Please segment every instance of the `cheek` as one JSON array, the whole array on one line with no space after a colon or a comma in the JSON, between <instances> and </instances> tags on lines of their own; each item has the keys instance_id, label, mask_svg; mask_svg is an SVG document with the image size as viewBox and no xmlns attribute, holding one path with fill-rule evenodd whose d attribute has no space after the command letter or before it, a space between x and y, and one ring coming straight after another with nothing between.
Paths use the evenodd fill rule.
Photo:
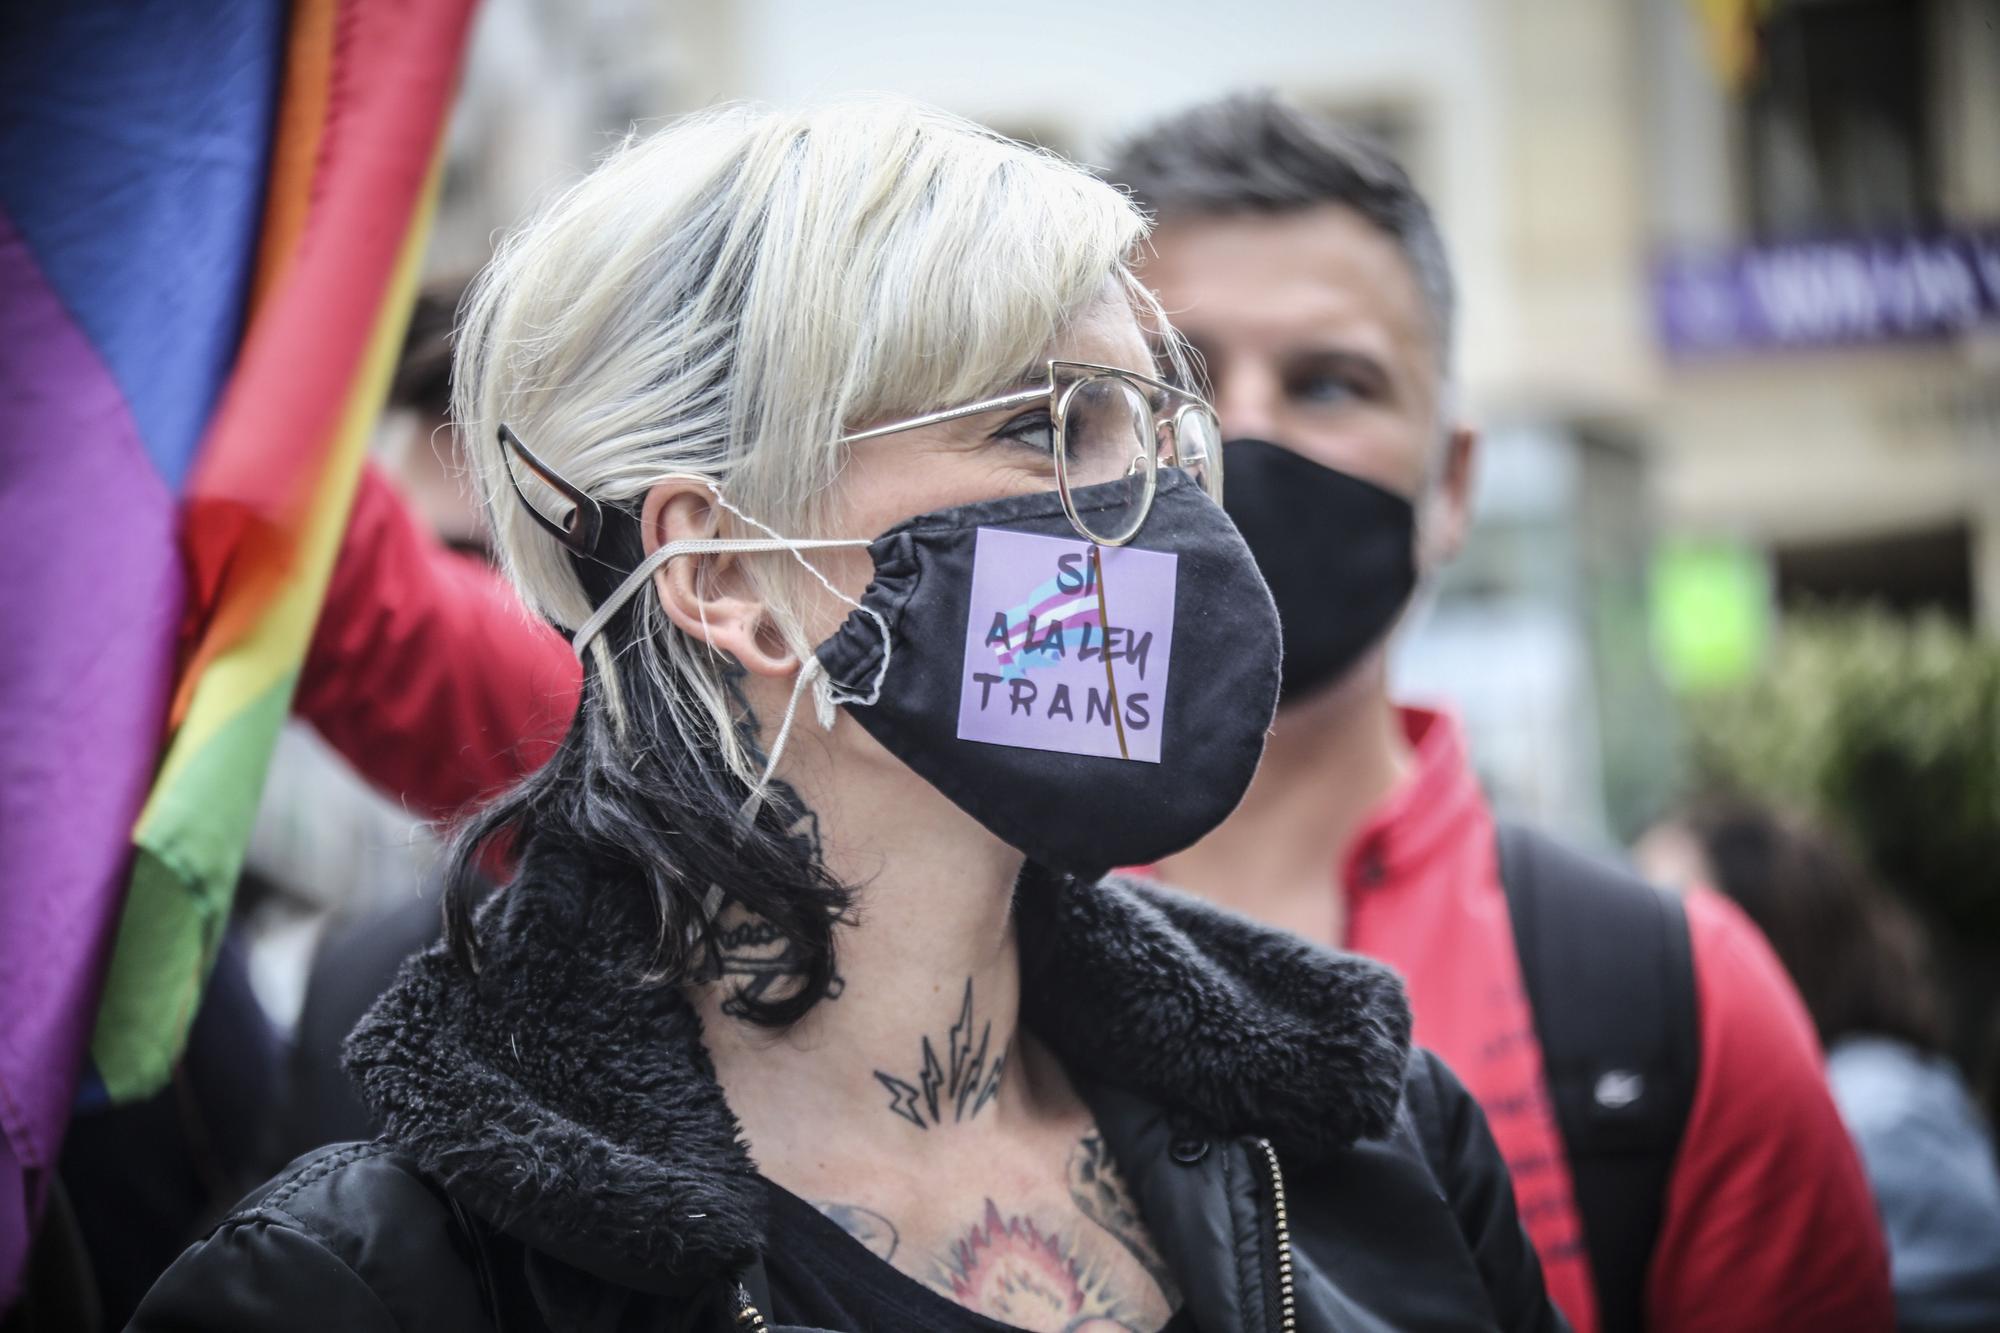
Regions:
<instances>
[{"instance_id":1,"label":"cheek","mask_svg":"<svg viewBox=\"0 0 2000 1333\"><path fill-rule=\"evenodd\" d=\"M801 630L810 644L817 646L833 635L855 608L835 595L803 569L798 569ZM859 603L873 577L873 562L865 549L838 549L801 553L840 595Z\"/></svg>"},{"instance_id":2,"label":"cheek","mask_svg":"<svg viewBox=\"0 0 2000 1333\"><path fill-rule=\"evenodd\" d=\"M867 549L837 549L826 554L832 558L822 563L822 570L838 592L858 603L875 575L873 561ZM834 598L826 598L837 620L842 619L854 608Z\"/></svg>"}]
</instances>

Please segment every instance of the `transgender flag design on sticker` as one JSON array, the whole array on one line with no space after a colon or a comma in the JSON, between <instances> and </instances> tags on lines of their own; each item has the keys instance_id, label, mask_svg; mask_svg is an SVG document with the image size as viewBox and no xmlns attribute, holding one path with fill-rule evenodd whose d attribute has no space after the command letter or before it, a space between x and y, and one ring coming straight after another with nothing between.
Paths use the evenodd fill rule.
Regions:
<instances>
[{"instance_id":1,"label":"transgender flag design on sticker","mask_svg":"<svg viewBox=\"0 0 2000 1333\"><path fill-rule=\"evenodd\" d=\"M1087 542L982 527L977 536L971 606L967 623L958 734L964 740L1159 763L1164 704L1171 651L1177 555L1128 547L1095 549Z\"/></svg>"},{"instance_id":2,"label":"transgender flag design on sticker","mask_svg":"<svg viewBox=\"0 0 2000 1333\"><path fill-rule=\"evenodd\" d=\"M1080 593L1062 590L1053 577L1029 595L1030 601L1007 612L1006 633L999 643L986 642L1002 674L1007 679L1019 678L1034 670L1055 665L1083 646L1088 626L1092 636L1103 630L1095 591Z\"/></svg>"}]
</instances>

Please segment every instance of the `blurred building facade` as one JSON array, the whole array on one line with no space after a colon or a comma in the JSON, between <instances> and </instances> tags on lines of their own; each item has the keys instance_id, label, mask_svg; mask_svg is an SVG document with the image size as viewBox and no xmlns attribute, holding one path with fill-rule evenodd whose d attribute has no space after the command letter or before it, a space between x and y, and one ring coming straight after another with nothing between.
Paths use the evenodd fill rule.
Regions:
<instances>
[{"instance_id":1,"label":"blurred building facade","mask_svg":"<svg viewBox=\"0 0 2000 1333\"><path fill-rule=\"evenodd\" d=\"M1669 352L1656 419L1663 510L1678 527L1746 535L1769 545L1780 599L1867 590L1898 606L1934 605L2000 634L2000 5L1988 0L1851 0L1777 5L1764 15L1755 67L1720 80L1687 59L1665 64L1648 97L1654 326ZM1655 0L1646 37L1656 45L1672 39L1675 5Z\"/></svg>"},{"instance_id":2,"label":"blurred building facade","mask_svg":"<svg viewBox=\"0 0 2000 1333\"><path fill-rule=\"evenodd\" d=\"M1268 86L1369 128L1401 154L1436 205L1462 285L1461 393L1488 436L1475 544L1418 613L1399 644L1398 672L1411 693L1446 696L1465 716L1486 779L1502 806L1592 837L1630 835L1671 794L1674 730L1667 677L1743 669L1776 612L1814 597L1881 596L1902 607L1932 606L2000 631L2000 0L1246 0L1242 3L1020 0L1000 11L898 0L736 0L732 3L492 0L474 52L439 251L461 270L539 192L575 174L629 122L741 96L783 103L862 89L914 95L1090 162L1120 133L1188 102L1247 87Z\"/></svg>"}]
</instances>

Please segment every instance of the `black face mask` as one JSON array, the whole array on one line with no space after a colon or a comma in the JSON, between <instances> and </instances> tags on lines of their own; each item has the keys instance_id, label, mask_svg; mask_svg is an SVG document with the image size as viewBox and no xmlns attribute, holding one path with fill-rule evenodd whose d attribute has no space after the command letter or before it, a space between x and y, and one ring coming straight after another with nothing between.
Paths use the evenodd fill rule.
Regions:
<instances>
[{"instance_id":1,"label":"black face mask","mask_svg":"<svg viewBox=\"0 0 2000 1333\"><path fill-rule=\"evenodd\" d=\"M1261 440L1239 439L1224 443L1225 504L1269 585L1283 629L1282 697L1295 701L1341 678L1389 631L1415 588L1417 575L1414 553L1415 511L1412 502L1363 480L1313 462L1281 446Z\"/></svg>"},{"instance_id":2,"label":"black face mask","mask_svg":"<svg viewBox=\"0 0 2000 1333\"><path fill-rule=\"evenodd\" d=\"M1235 809L1258 764L1278 697L1278 616L1249 551L1224 512L1182 473L1164 471L1150 515L1130 546L1097 548L1077 537L1054 493L1009 497L926 514L900 524L869 545L876 575L859 606L816 654L849 711L870 734L985 827L1039 864L1083 876L1158 860L1201 839ZM1077 491L1078 506L1088 508L1094 491L1124 497L1121 482Z\"/></svg>"}]
</instances>

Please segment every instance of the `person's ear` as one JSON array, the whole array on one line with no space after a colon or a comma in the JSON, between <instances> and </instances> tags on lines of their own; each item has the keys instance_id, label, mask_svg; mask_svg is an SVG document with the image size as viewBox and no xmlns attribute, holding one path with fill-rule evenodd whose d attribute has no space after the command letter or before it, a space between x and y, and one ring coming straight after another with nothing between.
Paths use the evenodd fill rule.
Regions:
<instances>
[{"instance_id":1,"label":"person's ear","mask_svg":"<svg viewBox=\"0 0 2000 1333\"><path fill-rule=\"evenodd\" d=\"M1445 441L1437 472L1425 499L1425 512L1422 516L1420 564L1428 572L1453 561L1463 549L1472 521L1472 508L1479 440L1477 431L1461 425L1453 429Z\"/></svg>"},{"instance_id":2,"label":"person's ear","mask_svg":"<svg viewBox=\"0 0 2000 1333\"><path fill-rule=\"evenodd\" d=\"M669 560L653 575L653 589L671 623L690 637L730 656L751 674L763 676L787 676L799 665L796 657L785 644L746 575L739 556L727 553L686 554ZM718 537L722 512L709 488L694 479L674 478L648 489L641 508L643 550L649 556L668 542Z\"/></svg>"}]
</instances>

